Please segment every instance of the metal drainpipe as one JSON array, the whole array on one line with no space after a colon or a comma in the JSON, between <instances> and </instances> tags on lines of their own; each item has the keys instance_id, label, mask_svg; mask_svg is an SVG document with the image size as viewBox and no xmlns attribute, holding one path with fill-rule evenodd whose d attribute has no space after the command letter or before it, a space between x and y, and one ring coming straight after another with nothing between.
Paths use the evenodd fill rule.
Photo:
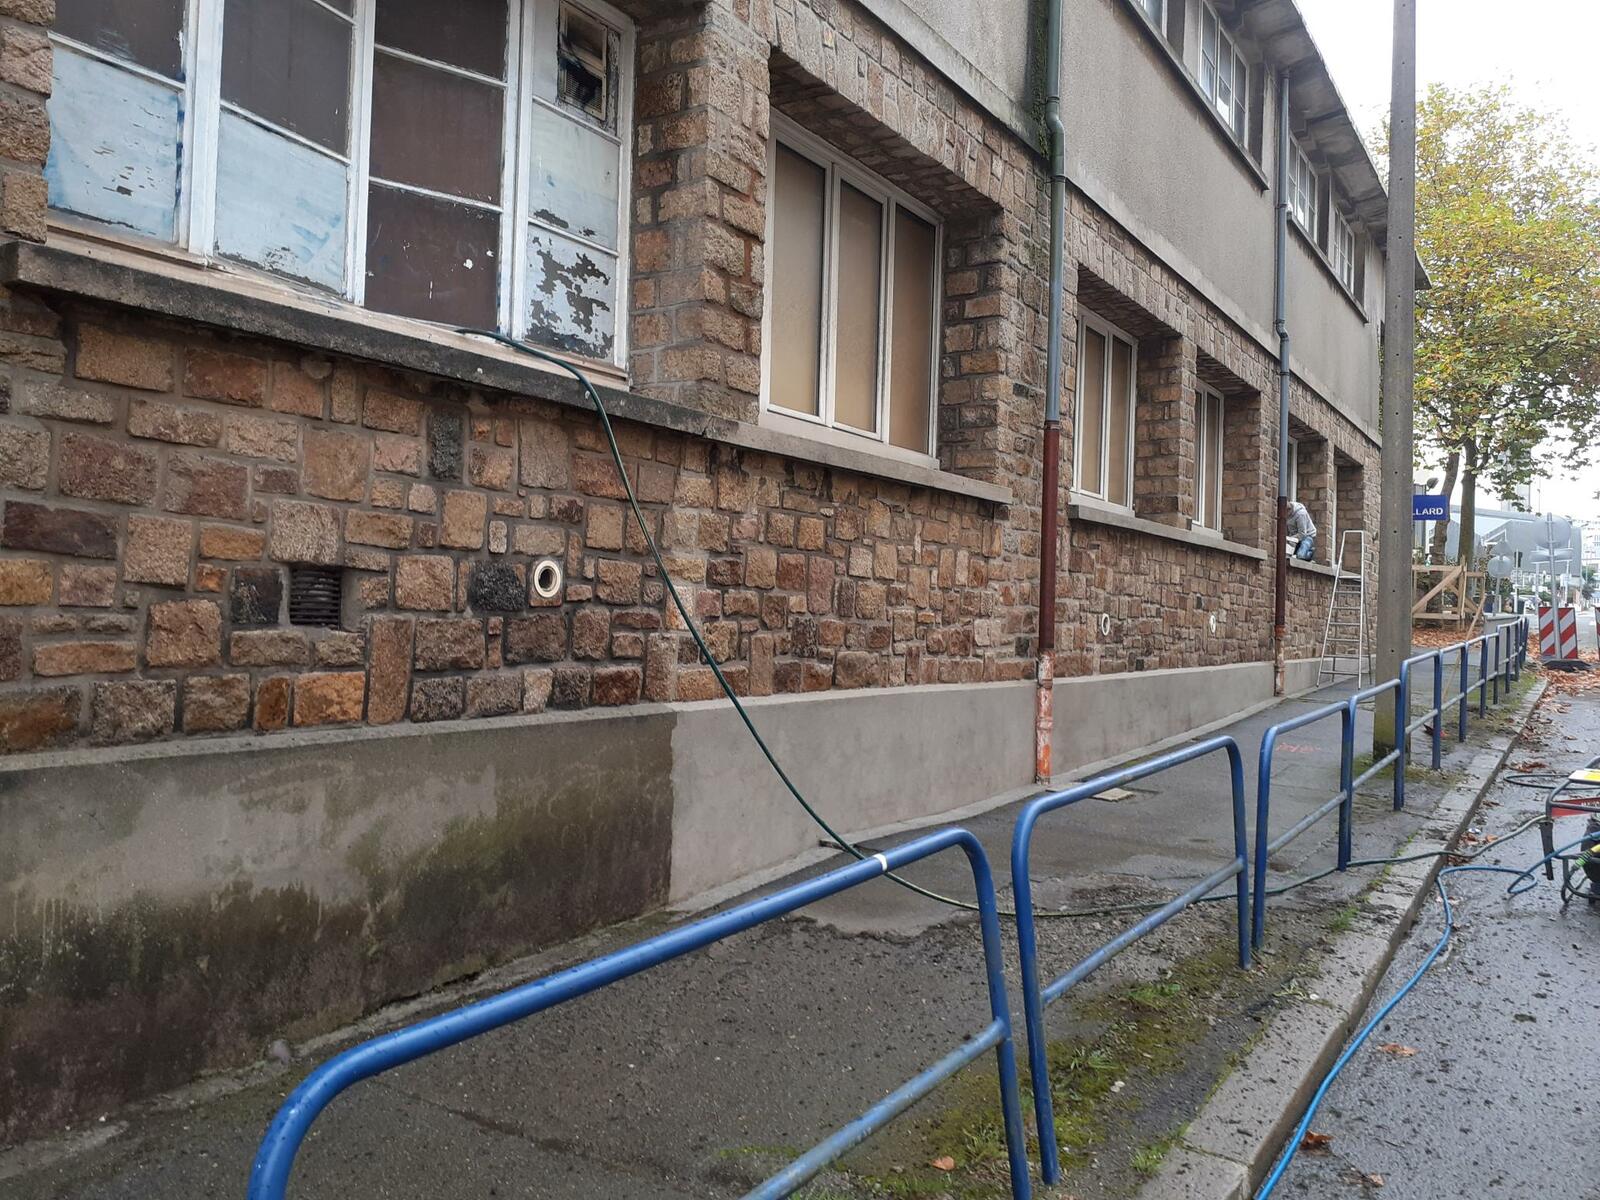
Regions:
<instances>
[{"instance_id":1,"label":"metal drainpipe","mask_svg":"<svg viewBox=\"0 0 1600 1200\"><path fill-rule=\"evenodd\" d=\"M1060 399L1062 368L1064 249L1066 230L1065 128L1061 116L1062 34L1064 0L1049 0L1047 31L1047 94L1045 120L1048 132L1051 181L1051 237L1046 394L1042 446L1042 510L1040 568L1038 653L1036 672L1035 771L1037 783L1049 783L1052 777L1053 687L1055 672L1056 608L1058 557L1060 426Z\"/></svg>"},{"instance_id":2,"label":"metal drainpipe","mask_svg":"<svg viewBox=\"0 0 1600 1200\"><path fill-rule=\"evenodd\" d=\"M1281 696L1285 692L1286 614L1288 563L1285 551L1288 520L1288 500L1286 489L1289 470L1288 457L1289 450L1290 340L1287 321L1286 268L1289 214L1288 182L1289 170L1289 101L1287 75L1279 74L1277 81L1280 102L1277 145L1277 185L1275 268L1275 326L1279 343L1279 429L1276 539L1272 547L1275 564L1274 597L1274 693Z\"/></svg>"}]
</instances>

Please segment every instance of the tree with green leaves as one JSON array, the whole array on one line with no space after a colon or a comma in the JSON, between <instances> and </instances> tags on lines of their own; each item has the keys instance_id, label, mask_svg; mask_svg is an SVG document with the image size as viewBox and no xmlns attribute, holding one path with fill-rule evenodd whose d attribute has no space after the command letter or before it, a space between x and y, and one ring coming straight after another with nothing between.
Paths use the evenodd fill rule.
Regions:
<instances>
[{"instance_id":1,"label":"tree with green leaves","mask_svg":"<svg viewBox=\"0 0 1600 1200\"><path fill-rule=\"evenodd\" d=\"M1417 250L1433 284L1417 294L1415 425L1419 453L1443 465L1443 493L1462 481L1461 561L1471 568L1475 521L1475 485L1481 475L1505 493L1558 464L1564 445L1588 451L1600 429L1600 159L1595 150L1575 145L1558 117L1516 104L1503 86L1461 91L1434 84L1418 104ZM1442 521L1434 534L1434 560L1442 561L1446 528Z\"/></svg>"}]
</instances>

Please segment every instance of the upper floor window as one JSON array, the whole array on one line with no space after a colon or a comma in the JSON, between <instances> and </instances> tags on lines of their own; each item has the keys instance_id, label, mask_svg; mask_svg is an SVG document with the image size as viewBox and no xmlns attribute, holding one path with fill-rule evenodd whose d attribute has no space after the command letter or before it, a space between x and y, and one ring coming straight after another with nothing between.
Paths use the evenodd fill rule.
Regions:
<instances>
[{"instance_id":1,"label":"upper floor window","mask_svg":"<svg viewBox=\"0 0 1600 1200\"><path fill-rule=\"evenodd\" d=\"M1309 158L1297 142L1290 140L1289 183L1289 204L1294 217L1310 238L1316 240L1318 196L1316 175Z\"/></svg>"},{"instance_id":2,"label":"upper floor window","mask_svg":"<svg viewBox=\"0 0 1600 1200\"><path fill-rule=\"evenodd\" d=\"M1165 17L1165 0L1136 0L1137 5L1158 29L1164 27Z\"/></svg>"},{"instance_id":3,"label":"upper floor window","mask_svg":"<svg viewBox=\"0 0 1600 1200\"><path fill-rule=\"evenodd\" d=\"M626 64L631 60L631 26L599 0L465 0L444 18L425 0L62 0L57 5L48 186L52 207L200 257L246 264L387 313L444 323L495 328L575 354L620 363L619 250L625 215Z\"/></svg>"},{"instance_id":4,"label":"upper floor window","mask_svg":"<svg viewBox=\"0 0 1600 1200\"><path fill-rule=\"evenodd\" d=\"M1221 513L1224 466L1224 398L1214 390L1202 387L1197 394L1197 420L1198 442L1196 489L1197 496L1196 525L1219 532L1222 527Z\"/></svg>"},{"instance_id":5,"label":"upper floor window","mask_svg":"<svg viewBox=\"0 0 1600 1200\"><path fill-rule=\"evenodd\" d=\"M775 117L769 164L767 327L764 396L769 411L922 455L932 454L940 294L940 229L933 214L883 180L848 161L789 122Z\"/></svg>"},{"instance_id":6,"label":"upper floor window","mask_svg":"<svg viewBox=\"0 0 1600 1200\"><path fill-rule=\"evenodd\" d=\"M1350 226L1339 212L1331 210L1329 245L1330 259L1335 273L1348 290L1355 292L1356 277L1355 236Z\"/></svg>"},{"instance_id":7,"label":"upper floor window","mask_svg":"<svg viewBox=\"0 0 1600 1200\"><path fill-rule=\"evenodd\" d=\"M1209 2L1201 5L1201 88L1239 141L1245 142L1248 130L1248 67L1236 44L1224 29L1218 14Z\"/></svg>"},{"instance_id":8,"label":"upper floor window","mask_svg":"<svg viewBox=\"0 0 1600 1200\"><path fill-rule=\"evenodd\" d=\"M1130 336L1094 315L1086 313L1081 316L1079 330L1076 421L1074 427L1074 490L1122 507L1132 508L1133 425L1135 402L1137 344Z\"/></svg>"}]
</instances>

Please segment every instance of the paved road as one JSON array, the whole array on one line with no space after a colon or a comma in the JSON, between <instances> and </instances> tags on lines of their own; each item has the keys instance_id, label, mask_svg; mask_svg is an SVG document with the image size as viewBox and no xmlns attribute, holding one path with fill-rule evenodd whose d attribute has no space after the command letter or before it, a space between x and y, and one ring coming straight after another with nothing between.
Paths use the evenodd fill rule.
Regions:
<instances>
[{"instance_id":1,"label":"paved road","mask_svg":"<svg viewBox=\"0 0 1600 1200\"><path fill-rule=\"evenodd\" d=\"M1593 1065L1600 1061L1600 911L1580 902L1563 910L1554 883L1510 901L1503 894L1508 877L1459 873L1448 880L1459 928L1447 952L1336 1081L1312 1130L1334 1137L1327 1153L1301 1153L1274 1197L1348 1200L1374 1189L1360 1177L1382 1175L1382 1199L1559 1196L1580 1200L1600 1199L1600 1096ZM1600 751L1600 700L1550 698L1541 710L1552 718L1535 744L1519 745L1511 765L1539 759L1566 770ZM1377 995L1380 1004L1409 976L1438 936L1442 911L1436 900L1424 912ZM1482 812L1483 832L1502 836L1539 809L1540 794L1500 782L1489 796L1497 805ZM1539 857L1536 831L1479 860L1521 867ZM1582 817L1558 822L1557 845L1582 834ZM1410 1058L1376 1048L1393 1042L1417 1050Z\"/></svg>"}]
</instances>

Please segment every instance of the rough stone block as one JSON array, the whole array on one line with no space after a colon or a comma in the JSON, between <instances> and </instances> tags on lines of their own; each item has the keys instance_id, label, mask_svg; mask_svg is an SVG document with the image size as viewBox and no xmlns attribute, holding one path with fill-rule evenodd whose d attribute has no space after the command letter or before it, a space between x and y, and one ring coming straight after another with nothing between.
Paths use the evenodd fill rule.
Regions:
<instances>
[{"instance_id":1,"label":"rough stone block","mask_svg":"<svg viewBox=\"0 0 1600 1200\"><path fill-rule=\"evenodd\" d=\"M105 608L114 604L117 580L117 568L80 565L68 563L61 567L58 595L58 601L62 606Z\"/></svg>"},{"instance_id":2,"label":"rough stone block","mask_svg":"<svg viewBox=\"0 0 1600 1200\"><path fill-rule=\"evenodd\" d=\"M460 413L437 411L432 414L428 430L428 459L430 476L439 480L457 482L462 479L463 462L464 422Z\"/></svg>"},{"instance_id":3,"label":"rough stone block","mask_svg":"<svg viewBox=\"0 0 1600 1200\"><path fill-rule=\"evenodd\" d=\"M553 673L548 667L524 671L522 675L523 685L523 712L528 713L542 713L548 704L553 684Z\"/></svg>"},{"instance_id":4,"label":"rough stone block","mask_svg":"<svg viewBox=\"0 0 1600 1200\"><path fill-rule=\"evenodd\" d=\"M423 618L416 622L414 664L417 669L427 671L481 669L486 659L483 621L473 618Z\"/></svg>"},{"instance_id":5,"label":"rough stone block","mask_svg":"<svg viewBox=\"0 0 1600 1200\"><path fill-rule=\"evenodd\" d=\"M114 396L73 387L57 379L33 377L23 381L13 400L12 410L18 414L56 420L97 424L111 424L116 418L117 408Z\"/></svg>"},{"instance_id":6,"label":"rough stone block","mask_svg":"<svg viewBox=\"0 0 1600 1200\"><path fill-rule=\"evenodd\" d=\"M275 731L284 729L288 725L292 687L292 677L287 675L276 675L263 680L257 685L255 697L255 727L262 731Z\"/></svg>"},{"instance_id":7,"label":"rough stone block","mask_svg":"<svg viewBox=\"0 0 1600 1200\"><path fill-rule=\"evenodd\" d=\"M595 608L583 608L574 613L572 621L572 657L580 659L603 659L607 657L610 635L610 615L606 610Z\"/></svg>"},{"instance_id":8,"label":"rough stone block","mask_svg":"<svg viewBox=\"0 0 1600 1200\"><path fill-rule=\"evenodd\" d=\"M309 636L301 630L289 629L266 629L232 632L229 642L229 661L235 665L257 667L280 666L305 666L311 663L311 646Z\"/></svg>"},{"instance_id":9,"label":"rough stone block","mask_svg":"<svg viewBox=\"0 0 1600 1200\"><path fill-rule=\"evenodd\" d=\"M19 501L7 501L0 529L0 544L10 549L29 550L111 560L117 556L117 524L115 518L102 513L66 508L55 508Z\"/></svg>"},{"instance_id":10,"label":"rough stone block","mask_svg":"<svg viewBox=\"0 0 1600 1200\"><path fill-rule=\"evenodd\" d=\"M35 606L50 604L53 582L51 564L48 560L34 559L0 559L0 606Z\"/></svg>"},{"instance_id":11,"label":"rough stone block","mask_svg":"<svg viewBox=\"0 0 1600 1200\"><path fill-rule=\"evenodd\" d=\"M0 487L37 491L43 490L47 481L50 453L50 434L47 430L6 423L0 425Z\"/></svg>"},{"instance_id":12,"label":"rough stone block","mask_svg":"<svg viewBox=\"0 0 1600 1200\"><path fill-rule=\"evenodd\" d=\"M384 547L394 549L404 549L410 545L413 522L411 518L399 513L350 510L345 516L345 538L347 543Z\"/></svg>"},{"instance_id":13,"label":"rough stone block","mask_svg":"<svg viewBox=\"0 0 1600 1200\"><path fill-rule=\"evenodd\" d=\"M193 532L190 521L130 515L128 522L128 540L123 562L123 573L125 581L147 583L181 588L188 583Z\"/></svg>"},{"instance_id":14,"label":"rough stone block","mask_svg":"<svg viewBox=\"0 0 1600 1200\"><path fill-rule=\"evenodd\" d=\"M175 727L177 684L174 680L97 683L93 688L90 739L97 744L118 744L152 740L170 735Z\"/></svg>"},{"instance_id":15,"label":"rough stone block","mask_svg":"<svg viewBox=\"0 0 1600 1200\"><path fill-rule=\"evenodd\" d=\"M481 612L521 612L527 605L528 589L522 564L494 562L476 562L472 564L467 599L472 609Z\"/></svg>"},{"instance_id":16,"label":"rough stone block","mask_svg":"<svg viewBox=\"0 0 1600 1200\"><path fill-rule=\"evenodd\" d=\"M248 467L217 457L184 451L173 453L168 461L165 509L170 512L242 520L249 516L248 495Z\"/></svg>"},{"instance_id":17,"label":"rough stone block","mask_svg":"<svg viewBox=\"0 0 1600 1200\"><path fill-rule=\"evenodd\" d=\"M171 391L174 378L171 346L162 340L114 331L100 326L87 325L79 328L75 368L76 375L81 378L153 391Z\"/></svg>"},{"instance_id":18,"label":"rough stone block","mask_svg":"<svg viewBox=\"0 0 1600 1200\"><path fill-rule=\"evenodd\" d=\"M370 439L341 431L307 430L304 436L304 453L302 467L303 488L308 494L326 499L359 502L365 498L367 478L371 463L372 449Z\"/></svg>"},{"instance_id":19,"label":"rough stone block","mask_svg":"<svg viewBox=\"0 0 1600 1200\"><path fill-rule=\"evenodd\" d=\"M283 569L273 566L241 566L233 570L229 598L231 624L237 627L258 627L277 625L282 610L283 582Z\"/></svg>"},{"instance_id":20,"label":"rough stone block","mask_svg":"<svg viewBox=\"0 0 1600 1200\"><path fill-rule=\"evenodd\" d=\"M365 397L363 408L363 425L372 429L415 436L422 435L424 407L420 401L377 389L369 389Z\"/></svg>"},{"instance_id":21,"label":"rough stone block","mask_svg":"<svg viewBox=\"0 0 1600 1200\"><path fill-rule=\"evenodd\" d=\"M183 730L187 733L206 733L231 731L244 728L248 719L251 693L249 677L243 673L218 676L192 676L184 680L182 692Z\"/></svg>"},{"instance_id":22,"label":"rough stone block","mask_svg":"<svg viewBox=\"0 0 1600 1200\"><path fill-rule=\"evenodd\" d=\"M505 661L512 664L532 662L557 662L567 657L568 632L566 619L560 611L555 611L508 619L505 626Z\"/></svg>"},{"instance_id":23,"label":"rough stone block","mask_svg":"<svg viewBox=\"0 0 1600 1200\"><path fill-rule=\"evenodd\" d=\"M354 723L361 721L365 694L365 674L361 672L327 672L301 675L295 680L293 706L293 723L297 726L307 726Z\"/></svg>"},{"instance_id":24,"label":"rough stone block","mask_svg":"<svg viewBox=\"0 0 1600 1200\"><path fill-rule=\"evenodd\" d=\"M267 390L268 366L266 361L235 353L203 347L190 347L185 355L184 392L191 396L230 404L258 407L264 403Z\"/></svg>"},{"instance_id":25,"label":"rough stone block","mask_svg":"<svg viewBox=\"0 0 1600 1200\"><path fill-rule=\"evenodd\" d=\"M379 616L372 619L368 627L369 655L368 678L368 722L374 724L388 724L402 720L408 711L414 620L408 617Z\"/></svg>"},{"instance_id":26,"label":"rough stone block","mask_svg":"<svg viewBox=\"0 0 1600 1200\"><path fill-rule=\"evenodd\" d=\"M586 707L590 703L591 685L590 669L586 667L558 667L553 669L553 681L549 706L558 709L573 709Z\"/></svg>"},{"instance_id":27,"label":"rough stone block","mask_svg":"<svg viewBox=\"0 0 1600 1200\"><path fill-rule=\"evenodd\" d=\"M285 463L294 463L300 456L300 427L294 422L254 416L235 415L229 418L225 425L223 446L229 453L245 457L268 459Z\"/></svg>"},{"instance_id":28,"label":"rough stone block","mask_svg":"<svg viewBox=\"0 0 1600 1200\"><path fill-rule=\"evenodd\" d=\"M596 668L593 678L593 703L602 706L617 706L635 703L639 700L642 688L642 673L637 666L611 666Z\"/></svg>"},{"instance_id":29,"label":"rough stone block","mask_svg":"<svg viewBox=\"0 0 1600 1200\"><path fill-rule=\"evenodd\" d=\"M375 471L412 476L420 476L422 471L423 444L420 440L379 433L374 439L373 466Z\"/></svg>"},{"instance_id":30,"label":"rough stone block","mask_svg":"<svg viewBox=\"0 0 1600 1200\"><path fill-rule=\"evenodd\" d=\"M271 531L269 541L269 553L272 558L282 562L324 565L339 565L340 557L338 510L329 505L277 499L271 506Z\"/></svg>"},{"instance_id":31,"label":"rough stone block","mask_svg":"<svg viewBox=\"0 0 1600 1200\"><path fill-rule=\"evenodd\" d=\"M48 687L9 692L0 695L0 750L11 753L45 749L69 741L76 733L81 712L82 696L75 687Z\"/></svg>"},{"instance_id":32,"label":"rough stone block","mask_svg":"<svg viewBox=\"0 0 1600 1200\"><path fill-rule=\"evenodd\" d=\"M73 431L62 433L60 438L57 486L62 495L83 499L99 500L132 505L148 505L154 500L157 487L159 464L154 454L137 446Z\"/></svg>"},{"instance_id":33,"label":"rough stone block","mask_svg":"<svg viewBox=\"0 0 1600 1200\"><path fill-rule=\"evenodd\" d=\"M440 543L445 546L462 549L480 549L484 543L484 526L487 516L487 497L478 492L451 491L445 494L440 533Z\"/></svg>"},{"instance_id":34,"label":"rough stone block","mask_svg":"<svg viewBox=\"0 0 1600 1200\"><path fill-rule=\"evenodd\" d=\"M450 557L439 555L409 555L397 559L395 575L395 601L398 608L414 610L445 611L453 609L454 581L454 566Z\"/></svg>"},{"instance_id":35,"label":"rough stone block","mask_svg":"<svg viewBox=\"0 0 1600 1200\"><path fill-rule=\"evenodd\" d=\"M248 561L260 558L265 549L266 539L264 532L258 529L216 525L201 526L199 537L199 553L201 558L231 561Z\"/></svg>"},{"instance_id":36,"label":"rough stone block","mask_svg":"<svg viewBox=\"0 0 1600 1200\"><path fill-rule=\"evenodd\" d=\"M511 486L516 474L516 458L511 452L474 445L470 453L468 467L468 479L475 486L497 491L504 491Z\"/></svg>"},{"instance_id":37,"label":"rough stone block","mask_svg":"<svg viewBox=\"0 0 1600 1200\"><path fill-rule=\"evenodd\" d=\"M418 679L413 685L410 716L412 721L420 723L461 718L464 711L464 681L459 677Z\"/></svg>"},{"instance_id":38,"label":"rough stone block","mask_svg":"<svg viewBox=\"0 0 1600 1200\"><path fill-rule=\"evenodd\" d=\"M638 563L603 558L596 565L595 577L596 597L602 601L613 604L637 604L641 598L642 568Z\"/></svg>"},{"instance_id":39,"label":"rough stone block","mask_svg":"<svg viewBox=\"0 0 1600 1200\"><path fill-rule=\"evenodd\" d=\"M223 430L222 420L216 414L163 401L135 398L130 405L128 419L128 432L135 437L183 445L214 447L220 444Z\"/></svg>"},{"instance_id":40,"label":"rough stone block","mask_svg":"<svg viewBox=\"0 0 1600 1200\"><path fill-rule=\"evenodd\" d=\"M552 421L530 419L519 421L519 480L525 486L559 490L569 487L570 439L564 427Z\"/></svg>"},{"instance_id":41,"label":"rough stone block","mask_svg":"<svg viewBox=\"0 0 1600 1200\"><path fill-rule=\"evenodd\" d=\"M499 716L517 712L523 704L523 676L518 672L470 676L466 682L466 701L465 716L472 718Z\"/></svg>"},{"instance_id":42,"label":"rough stone block","mask_svg":"<svg viewBox=\"0 0 1600 1200\"><path fill-rule=\"evenodd\" d=\"M271 366L271 381L267 405L271 410L316 419L324 415L326 405L327 381L332 369L325 362L299 366L276 360Z\"/></svg>"},{"instance_id":43,"label":"rough stone block","mask_svg":"<svg viewBox=\"0 0 1600 1200\"><path fill-rule=\"evenodd\" d=\"M133 643L105 641L74 641L36 645L33 654L33 671L35 675L47 677L88 674L124 673L134 670L136 663L136 648Z\"/></svg>"},{"instance_id":44,"label":"rough stone block","mask_svg":"<svg viewBox=\"0 0 1600 1200\"><path fill-rule=\"evenodd\" d=\"M149 608L145 658L152 667L199 667L219 664L221 660L221 610L213 600L182 600L154 604Z\"/></svg>"}]
</instances>

